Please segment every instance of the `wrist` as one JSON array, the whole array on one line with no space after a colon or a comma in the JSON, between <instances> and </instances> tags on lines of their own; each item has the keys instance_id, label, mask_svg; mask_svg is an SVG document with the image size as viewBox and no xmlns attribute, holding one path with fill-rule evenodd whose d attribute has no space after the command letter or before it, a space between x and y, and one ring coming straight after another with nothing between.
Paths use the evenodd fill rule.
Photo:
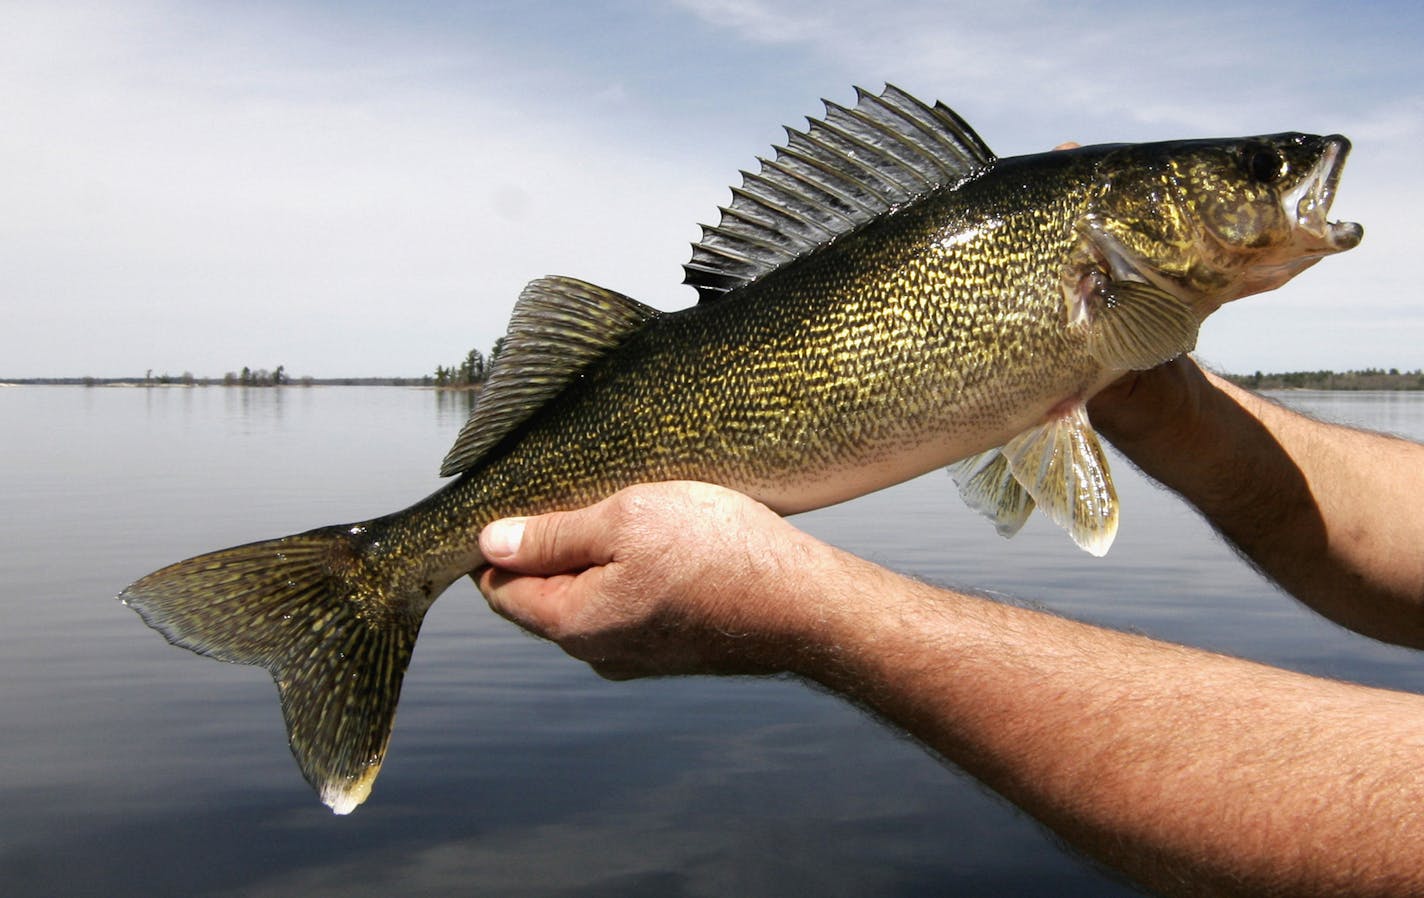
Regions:
<instances>
[{"instance_id":1,"label":"wrist","mask_svg":"<svg viewBox=\"0 0 1424 898\"><path fill-rule=\"evenodd\" d=\"M786 650L779 668L864 704L878 707L883 686L898 676L895 668L921 656L927 645L944 640L947 630L944 618L953 595L824 543L817 543L812 560L796 578L778 640Z\"/></svg>"},{"instance_id":2,"label":"wrist","mask_svg":"<svg viewBox=\"0 0 1424 898\"><path fill-rule=\"evenodd\" d=\"M869 617L862 589L868 578L884 571L844 551L797 531L795 544L787 551L769 552L762 562L773 569L771 590L759 588L749 603L765 609L767 642L772 648L776 670L819 682L826 682L826 671L840 666L842 653L862 635L854 631L852 621Z\"/></svg>"},{"instance_id":3,"label":"wrist","mask_svg":"<svg viewBox=\"0 0 1424 898\"><path fill-rule=\"evenodd\" d=\"M1188 356L1182 356L1157 368L1128 375L1106 388L1089 402L1090 417L1096 429L1118 449L1139 465L1158 456L1180 451L1182 444L1194 442L1212 419L1210 407L1217 397L1216 381Z\"/></svg>"},{"instance_id":4,"label":"wrist","mask_svg":"<svg viewBox=\"0 0 1424 898\"><path fill-rule=\"evenodd\" d=\"M1311 501L1298 470L1283 453L1277 437L1293 425L1293 415L1261 397L1192 365L1189 371L1174 371L1174 384L1166 387L1167 398L1158 398L1164 407L1158 426L1125 432L1105 430L1114 446L1150 477L1178 493L1238 545L1260 530L1279 527Z\"/></svg>"},{"instance_id":5,"label":"wrist","mask_svg":"<svg viewBox=\"0 0 1424 898\"><path fill-rule=\"evenodd\" d=\"M1094 423L1113 446L1148 476L1175 491L1209 517L1238 505L1250 486L1242 465L1257 455L1252 449L1261 428L1252 410L1259 399L1201 368L1184 356L1132 380L1112 385L1092 407Z\"/></svg>"}]
</instances>

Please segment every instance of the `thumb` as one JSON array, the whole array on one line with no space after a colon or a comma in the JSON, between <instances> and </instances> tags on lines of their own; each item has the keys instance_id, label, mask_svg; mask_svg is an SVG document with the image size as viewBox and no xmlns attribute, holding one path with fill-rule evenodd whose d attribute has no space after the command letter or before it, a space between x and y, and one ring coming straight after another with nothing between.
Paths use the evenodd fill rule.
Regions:
<instances>
[{"instance_id":1,"label":"thumb","mask_svg":"<svg viewBox=\"0 0 1424 898\"><path fill-rule=\"evenodd\" d=\"M496 520L490 523L483 528L479 536L479 546L482 554L488 563L504 565L511 562L518 555L528 520L526 517L513 517Z\"/></svg>"},{"instance_id":2,"label":"thumb","mask_svg":"<svg viewBox=\"0 0 1424 898\"><path fill-rule=\"evenodd\" d=\"M537 516L507 518L494 521L482 530L479 540L481 552L489 564L508 570L526 574L549 574L579 570L610 561L610 551L605 543L610 528L598 522L602 505L589 508L567 512L556 512Z\"/></svg>"}]
</instances>

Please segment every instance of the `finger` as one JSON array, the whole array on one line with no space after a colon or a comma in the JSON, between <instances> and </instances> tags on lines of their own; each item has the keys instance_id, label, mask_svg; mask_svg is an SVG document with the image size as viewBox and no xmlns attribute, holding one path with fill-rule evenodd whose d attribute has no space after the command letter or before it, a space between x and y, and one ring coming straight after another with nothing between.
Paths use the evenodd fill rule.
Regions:
<instances>
[{"instance_id":1,"label":"finger","mask_svg":"<svg viewBox=\"0 0 1424 898\"><path fill-rule=\"evenodd\" d=\"M479 572L477 585L492 609L499 615L544 638L554 639L564 628L564 621L568 610L570 590L575 589L576 575L561 574L550 577L529 576L488 567Z\"/></svg>"},{"instance_id":2,"label":"finger","mask_svg":"<svg viewBox=\"0 0 1424 898\"><path fill-rule=\"evenodd\" d=\"M508 570L531 574L548 574L579 570L610 561L609 528L601 516L605 505L601 503L589 508L566 512L558 512L526 518L511 518L495 521L485 527L480 536L481 552L489 563Z\"/></svg>"}]
</instances>

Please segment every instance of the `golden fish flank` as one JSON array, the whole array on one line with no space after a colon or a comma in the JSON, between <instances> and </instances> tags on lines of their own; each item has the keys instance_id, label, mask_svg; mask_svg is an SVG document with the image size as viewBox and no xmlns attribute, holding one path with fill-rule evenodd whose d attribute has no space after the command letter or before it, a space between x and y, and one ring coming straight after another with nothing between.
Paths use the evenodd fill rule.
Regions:
<instances>
[{"instance_id":1,"label":"golden fish flank","mask_svg":"<svg viewBox=\"0 0 1424 898\"><path fill-rule=\"evenodd\" d=\"M325 803L345 814L365 799L385 756L402 679L426 609L453 581L479 568L478 533L493 518L586 505L634 482L679 478L718 481L790 514L850 498L950 464L963 497L1008 535L1039 507L1091 553L1105 553L1117 528L1118 508L1104 454L1084 412L1084 401L1126 370L1147 368L1193 347L1200 320L1227 301L1281 284L1323 256L1358 244L1361 228L1325 220L1349 146L1345 138L1290 134L1234 139L1099 146L999 160L954 112L889 88L877 96L860 90L853 108L832 103L736 189L717 226L708 226L685 268L702 301L694 308L664 314L610 290L560 276L534 280L516 301L504 350L441 472L457 479L411 507L380 518L223 550L166 567L131 584L120 596L172 642L220 659L265 666L277 684L293 755Z\"/></svg>"}]
</instances>

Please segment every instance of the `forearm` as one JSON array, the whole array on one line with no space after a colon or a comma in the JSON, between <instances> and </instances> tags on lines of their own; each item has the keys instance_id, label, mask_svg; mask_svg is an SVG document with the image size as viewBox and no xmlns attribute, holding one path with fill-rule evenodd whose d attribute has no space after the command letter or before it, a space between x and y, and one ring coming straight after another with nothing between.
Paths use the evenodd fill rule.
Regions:
<instances>
[{"instance_id":1,"label":"forearm","mask_svg":"<svg viewBox=\"0 0 1424 898\"><path fill-rule=\"evenodd\" d=\"M1279 895L1424 895L1424 698L1325 681L1099 628L927 586L826 546L745 497L703 484L661 484L629 489L589 509L491 525L481 536L481 550L499 568L482 571L478 581L493 608L613 677L691 673L795 673L875 711L1009 798L1073 844L1163 893Z\"/></svg>"},{"instance_id":2,"label":"forearm","mask_svg":"<svg viewBox=\"0 0 1424 898\"><path fill-rule=\"evenodd\" d=\"M825 647L820 653L803 649L793 659L800 673L871 708L1019 805L1079 848L1166 894L1411 895L1424 891L1424 775L1424 698L1325 681L1099 628L925 586L848 557L834 582L818 576L805 582L841 584L822 604L799 643Z\"/></svg>"},{"instance_id":3,"label":"forearm","mask_svg":"<svg viewBox=\"0 0 1424 898\"><path fill-rule=\"evenodd\" d=\"M1181 494L1267 575L1319 612L1352 629L1391 642L1424 648L1424 463L1424 445L1314 421L1184 363L1172 375L1188 382L1169 423L1142 429L1125 426L1112 407L1099 408L1103 432L1148 475Z\"/></svg>"}]
</instances>

